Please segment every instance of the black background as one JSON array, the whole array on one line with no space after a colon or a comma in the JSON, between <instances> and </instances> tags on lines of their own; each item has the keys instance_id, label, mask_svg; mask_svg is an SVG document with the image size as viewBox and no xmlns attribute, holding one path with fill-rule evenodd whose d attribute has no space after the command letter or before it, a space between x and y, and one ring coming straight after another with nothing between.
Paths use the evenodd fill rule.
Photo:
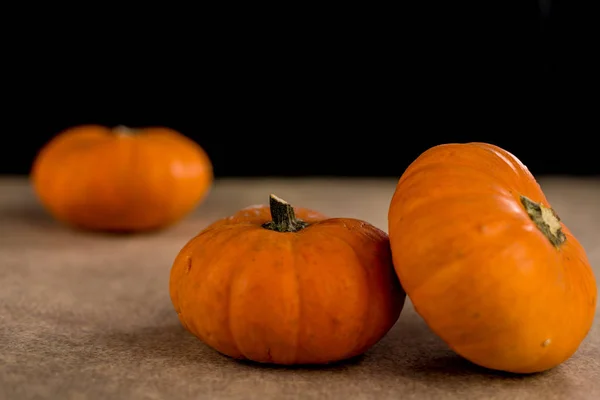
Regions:
<instances>
[{"instance_id":1,"label":"black background","mask_svg":"<svg viewBox=\"0 0 600 400\"><path fill-rule=\"evenodd\" d=\"M38 149L60 130L82 123L137 126L162 125L177 129L202 145L211 156L217 176L283 175L398 176L425 148L445 142L483 141L497 144L518 156L535 174L600 174L594 143L598 134L597 90L593 89L598 69L594 57L593 24L587 22L591 3L536 0L512 2L423 2L409 8L383 8L360 6L331 9L318 8L260 9L196 10L159 9L150 15L88 11L73 17L55 12L51 19L40 17L28 26L36 31L5 38L3 85L4 144L0 152L0 174L27 174Z\"/></svg>"}]
</instances>

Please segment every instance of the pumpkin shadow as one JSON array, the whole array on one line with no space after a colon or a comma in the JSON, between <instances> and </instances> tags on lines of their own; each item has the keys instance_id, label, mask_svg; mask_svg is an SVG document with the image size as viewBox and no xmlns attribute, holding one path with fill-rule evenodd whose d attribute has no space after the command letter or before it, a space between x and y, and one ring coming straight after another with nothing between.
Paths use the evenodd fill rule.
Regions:
<instances>
[{"instance_id":1,"label":"pumpkin shadow","mask_svg":"<svg viewBox=\"0 0 600 400\"><path fill-rule=\"evenodd\" d=\"M193 337L178 323L173 322L167 325L162 325L143 327L125 331L109 331L97 334L94 338L94 342L101 347L103 351L116 357L124 357L133 361L153 361L170 362L186 365L193 365L214 358L201 342Z\"/></svg>"},{"instance_id":2,"label":"pumpkin shadow","mask_svg":"<svg viewBox=\"0 0 600 400\"><path fill-rule=\"evenodd\" d=\"M28 205L18 208L7 208L0 210L0 219L5 223L11 224L29 229L33 229L47 233L51 232L66 235L71 235L119 239L124 238L150 237L168 233L172 226L164 227L142 231L115 230L113 231L95 231L63 223L55 219L41 207L34 205Z\"/></svg>"},{"instance_id":3,"label":"pumpkin shadow","mask_svg":"<svg viewBox=\"0 0 600 400\"><path fill-rule=\"evenodd\" d=\"M248 360L233 360L241 365L253 368L258 368L266 370L302 371L304 372L321 371L343 371L348 369L348 367L360 365L366 356L363 354L347 359L324 364L307 364L285 365L272 364L264 363L260 363Z\"/></svg>"},{"instance_id":4,"label":"pumpkin shadow","mask_svg":"<svg viewBox=\"0 0 600 400\"><path fill-rule=\"evenodd\" d=\"M383 342L377 352L378 354L384 354L393 373L410 379L439 384L441 382L450 387L468 382L476 383L498 381L516 384L544 376L553 372L549 371L529 374L520 374L488 369L475 364L460 356L454 352L428 328L424 322L412 312L407 311L404 320L398 323L391 333Z\"/></svg>"},{"instance_id":5,"label":"pumpkin shadow","mask_svg":"<svg viewBox=\"0 0 600 400\"><path fill-rule=\"evenodd\" d=\"M43 208L33 205L24 205L23 207L15 208L5 208L0 211L0 219L6 223L14 223L18 225L45 231L60 231L64 230L64 227L45 212Z\"/></svg>"},{"instance_id":6,"label":"pumpkin shadow","mask_svg":"<svg viewBox=\"0 0 600 400\"><path fill-rule=\"evenodd\" d=\"M94 342L102 347L103 351L116 357L125 357L129 360L140 362L145 361L158 361L162 364L181 365L193 367L202 364L211 368L245 368L261 370L311 371L344 371L348 366L358 364L362 359L362 355L351 359L324 365L307 365L285 366L270 364L264 364L246 360L238 360L220 353L206 345L193 335L183 328L178 321L169 324L138 328L130 331L105 332L94 337Z\"/></svg>"},{"instance_id":7,"label":"pumpkin shadow","mask_svg":"<svg viewBox=\"0 0 600 400\"><path fill-rule=\"evenodd\" d=\"M152 237L157 236L168 229L163 228L144 230L145 231L122 230L99 231L91 230L87 229L76 226L70 225L64 225L65 229L71 230L71 232L92 237L110 238L114 238L118 240L125 238Z\"/></svg>"},{"instance_id":8,"label":"pumpkin shadow","mask_svg":"<svg viewBox=\"0 0 600 400\"><path fill-rule=\"evenodd\" d=\"M538 374L519 374L507 372L488 369L477 365L446 349L447 354L442 354L431 358L423 359L419 362L414 363L411 369L416 375L420 375L424 377L433 377L436 375L459 376L478 376L479 378L486 377L493 379L510 380L525 380Z\"/></svg>"}]
</instances>

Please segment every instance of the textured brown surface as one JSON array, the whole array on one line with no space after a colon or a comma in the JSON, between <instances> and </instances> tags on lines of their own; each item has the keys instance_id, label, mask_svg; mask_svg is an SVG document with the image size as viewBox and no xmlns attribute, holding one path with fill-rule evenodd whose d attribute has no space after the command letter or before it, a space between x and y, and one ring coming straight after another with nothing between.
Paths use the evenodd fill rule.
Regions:
<instances>
[{"instance_id":1,"label":"textured brown surface","mask_svg":"<svg viewBox=\"0 0 600 400\"><path fill-rule=\"evenodd\" d=\"M387 208L396 180L294 181L220 181L205 204L179 225L159 234L132 236L105 236L71 231L52 221L37 204L27 183L22 180L2 179L0 183L0 400L53 399L381 399L600 399L600 317L579 351L568 362L547 373L526 377L516 377L488 372L474 366L454 355L431 333L415 313L409 301L395 328L361 359L324 369L290 369L261 367L232 361L214 352L182 329L171 306L167 291L170 263L183 244L209 222L248 205L267 202L269 193L274 192L295 204L314 208L330 215L362 218L385 230ZM600 180L570 180L564 179L541 179L542 186L563 220L581 240L595 269L596 277L600 275Z\"/></svg>"}]
</instances>

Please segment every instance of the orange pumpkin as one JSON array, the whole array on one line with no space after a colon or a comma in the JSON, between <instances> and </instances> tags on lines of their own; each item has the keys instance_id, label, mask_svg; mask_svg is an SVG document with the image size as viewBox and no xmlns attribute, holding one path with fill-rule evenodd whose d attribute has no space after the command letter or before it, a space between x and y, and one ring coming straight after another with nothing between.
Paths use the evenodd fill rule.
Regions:
<instances>
[{"instance_id":1,"label":"orange pumpkin","mask_svg":"<svg viewBox=\"0 0 600 400\"><path fill-rule=\"evenodd\" d=\"M292 206L275 196L270 197L270 206L256 206L244 209L209 226L186 244L175 259L170 276L170 297L182 325L204 342L221 353L234 358L274 364L323 364L350 358L361 354L378 342L397 321L406 297L399 284L393 268L387 234L366 222L347 218L328 218L317 212Z\"/></svg>"},{"instance_id":2,"label":"orange pumpkin","mask_svg":"<svg viewBox=\"0 0 600 400\"><path fill-rule=\"evenodd\" d=\"M128 232L158 229L174 223L193 210L207 194L213 182L212 165L207 155L201 147L190 139L171 129L160 127L133 129L118 127L113 129L95 125L85 125L71 128L60 133L42 148L35 160L32 168L31 177L34 188L42 204L57 219L69 225L84 229L104 231L123 231Z\"/></svg>"},{"instance_id":3,"label":"orange pumpkin","mask_svg":"<svg viewBox=\"0 0 600 400\"><path fill-rule=\"evenodd\" d=\"M531 373L550 369L568 359L577 349L591 327L594 317L597 294L596 282L583 247L554 212L537 182L525 166L512 154L494 145L482 143L440 145L427 150L409 166L399 180L391 202L388 216L390 241L394 263L399 279L415 308L432 330L457 353L476 364L487 368L517 373Z\"/></svg>"}]
</instances>

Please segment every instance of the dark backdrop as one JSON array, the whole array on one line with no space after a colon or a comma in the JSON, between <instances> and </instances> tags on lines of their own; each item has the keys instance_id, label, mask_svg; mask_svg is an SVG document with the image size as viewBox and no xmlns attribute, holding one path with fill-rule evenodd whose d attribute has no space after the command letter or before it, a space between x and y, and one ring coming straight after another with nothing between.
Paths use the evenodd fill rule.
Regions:
<instances>
[{"instance_id":1,"label":"dark backdrop","mask_svg":"<svg viewBox=\"0 0 600 400\"><path fill-rule=\"evenodd\" d=\"M329 10L322 9L272 10L231 10L222 14L199 13L161 9L160 13L177 15L151 23L111 14L110 21L70 20L65 25L54 20L33 38L6 42L3 92L4 144L0 151L0 173L27 174L38 149L61 129L84 123L137 126L164 125L178 130L199 142L211 156L217 176L282 175L343 175L398 176L410 162L428 147L444 142L489 141L514 153L536 174L600 174L600 168L592 142L598 134L597 93L593 88L597 69L586 9L578 1L525 0L512 2L421 2L409 10L364 8Z\"/></svg>"}]
</instances>

